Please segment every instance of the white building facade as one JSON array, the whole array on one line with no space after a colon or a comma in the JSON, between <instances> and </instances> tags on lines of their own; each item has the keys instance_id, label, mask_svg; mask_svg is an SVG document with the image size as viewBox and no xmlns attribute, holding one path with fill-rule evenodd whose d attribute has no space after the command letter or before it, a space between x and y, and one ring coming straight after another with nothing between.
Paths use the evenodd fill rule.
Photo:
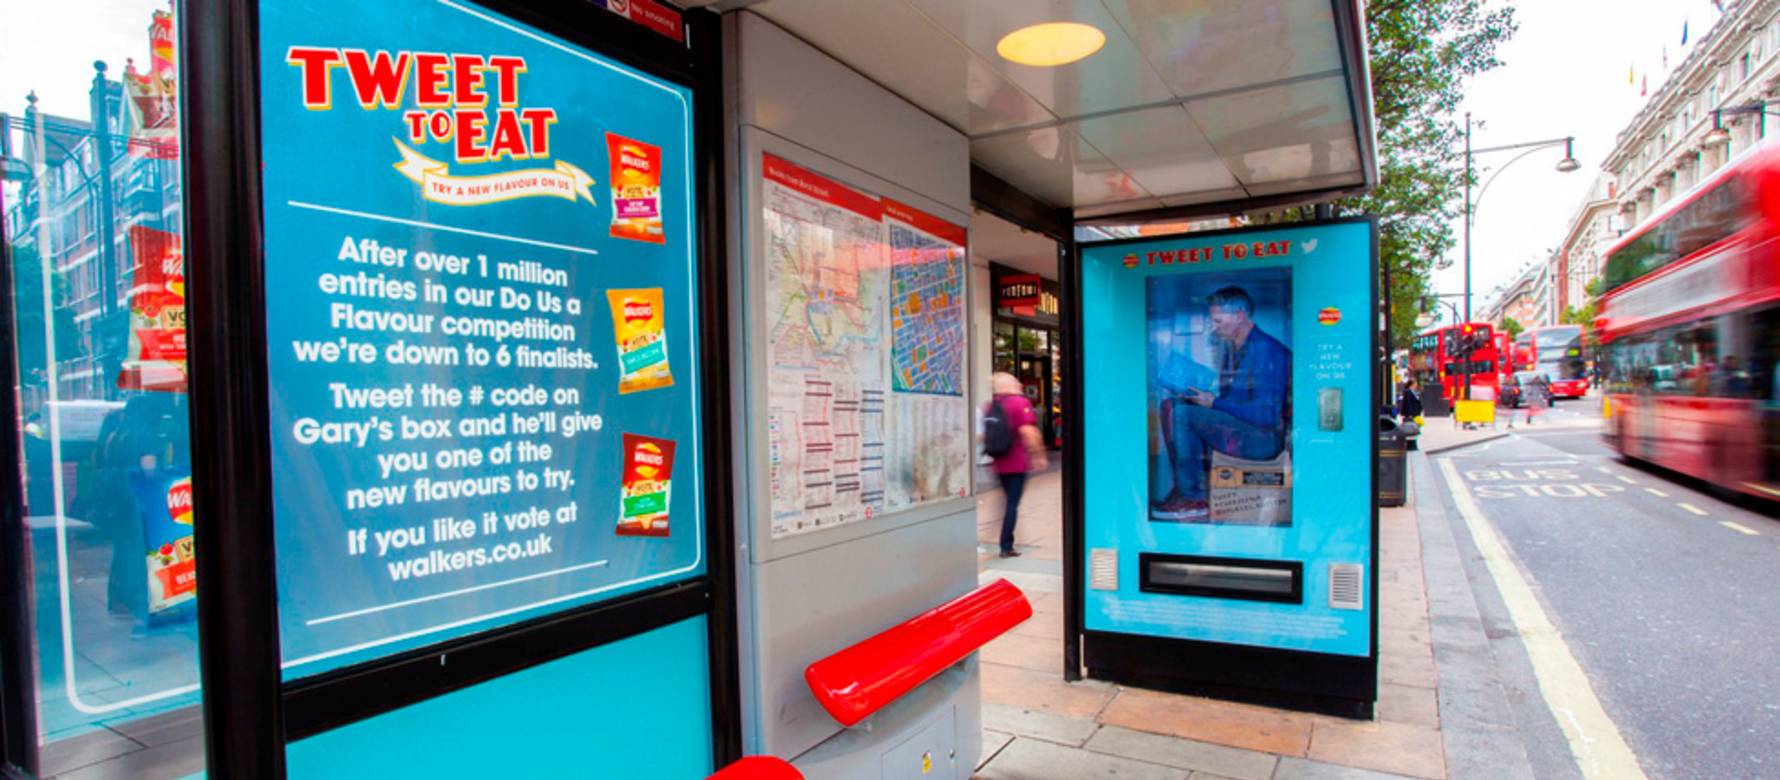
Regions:
<instances>
[{"instance_id":1,"label":"white building facade","mask_svg":"<svg viewBox=\"0 0 1780 780\"><path fill-rule=\"evenodd\" d=\"M1646 220L1732 158L1780 130L1780 117L1770 118L1759 112L1722 114L1722 124L1730 137L1715 142L1710 135L1718 111L1780 99L1780 0L1737 0L1726 4L1726 12L1618 136L1616 147L1603 163L1603 169L1618 186L1614 195L1621 224L1628 228Z\"/></svg>"}]
</instances>

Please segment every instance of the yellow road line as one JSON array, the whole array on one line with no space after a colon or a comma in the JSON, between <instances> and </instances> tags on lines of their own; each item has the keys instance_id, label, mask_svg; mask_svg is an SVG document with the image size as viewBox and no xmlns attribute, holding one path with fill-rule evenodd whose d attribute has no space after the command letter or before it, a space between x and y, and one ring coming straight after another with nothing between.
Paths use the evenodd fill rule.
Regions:
<instances>
[{"instance_id":1,"label":"yellow road line","mask_svg":"<svg viewBox=\"0 0 1780 780\"><path fill-rule=\"evenodd\" d=\"M1709 513L1689 503L1681 502L1677 504L1683 509L1696 515L1703 516L1707 516Z\"/></svg>"},{"instance_id":2,"label":"yellow road line","mask_svg":"<svg viewBox=\"0 0 1780 780\"><path fill-rule=\"evenodd\" d=\"M1622 475L1616 475L1619 480L1628 484L1636 484L1635 480L1629 477Z\"/></svg>"},{"instance_id":3,"label":"yellow road line","mask_svg":"<svg viewBox=\"0 0 1780 780\"><path fill-rule=\"evenodd\" d=\"M1655 488L1647 488L1644 489L1649 493L1660 498L1667 498L1668 494Z\"/></svg>"},{"instance_id":4,"label":"yellow road line","mask_svg":"<svg viewBox=\"0 0 1780 780\"><path fill-rule=\"evenodd\" d=\"M1743 534L1752 536L1759 535L1759 532L1735 522L1731 521L1720 521L1720 525Z\"/></svg>"},{"instance_id":5,"label":"yellow road line","mask_svg":"<svg viewBox=\"0 0 1780 780\"><path fill-rule=\"evenodd\" d=\"M1481 510L1450 459L1441 457L1439 463L1458 510L1500 592L1528 652L1541 694L1568 742L1574 760L1585 779L1633 779L1646 778L1631 749L1601 705L1586 674L1534 594L1532 588L1510 556L1507 547Z\"/></svg>"}]
</instances>

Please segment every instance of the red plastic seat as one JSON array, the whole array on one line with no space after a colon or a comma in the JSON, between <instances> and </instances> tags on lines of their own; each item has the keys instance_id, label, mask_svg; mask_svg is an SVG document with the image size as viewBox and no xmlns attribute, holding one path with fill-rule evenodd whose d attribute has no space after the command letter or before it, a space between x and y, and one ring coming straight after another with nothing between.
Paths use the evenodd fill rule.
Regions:
<instances>
[{"instance_id":1,"label":"red plastic seat","mask_svg":"<svg viewBox=\"0 0 1780 780\"><path fill-rule=\"evenodd\" d=\"M794 767L784 760L770 756L749 756L741 759L709 776L706 780L803 780L803 775Z\"/></svg>"},{"instance_id":2,"label":"red plastic seat","mask_svg":"<svg viewBox=\"0 0 1780 780\"><path fill-rule=\"evenodd\" d=\"M1005 579L999 579L807 666L805 677L816 699L839 724L850 727L936 675L1033 615L1025 594Z\"/></svg>"}]
</instances>

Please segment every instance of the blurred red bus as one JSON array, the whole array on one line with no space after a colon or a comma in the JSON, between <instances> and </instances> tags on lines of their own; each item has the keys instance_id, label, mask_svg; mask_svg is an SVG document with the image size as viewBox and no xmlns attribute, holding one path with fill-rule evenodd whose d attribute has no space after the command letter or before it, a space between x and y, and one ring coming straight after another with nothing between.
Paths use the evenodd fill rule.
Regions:
<instances>
[{"instance_id":1,"label":"blurred red bus","mask_svg":"<svg viewBox=\"0 0 1780 780\"><path fill-rule=\"evenodd\" d=\"M1605 376L1608 443L1623 454L1750 494L1780 499L1776 379L1776 360L1780 358L1780 198L1780 147L1761 146L1736 158L1631 231L1609 250L1603 266L1600 329Z\"/></svg>"},{"instance_id":2,"label":"blurred red bus","mask_svg":"<svg viewBox=\"0 0 1780 780\"><path fill-rule=\"evenodd\" d=\"M1473 322L1425 331L1410 342L1410 371L1423 388L1440 387L1442 398L1450 400L1466 397L1458 392L1468 378L1471 388L1487 387L1489 398L1495 398L1500 386L1498 349L1493 326L1484 322Z\"/></svg>"},{"instance_id":3,"label":"blurred red bus","mask_svg":"<svg viewBox=\"0 0 1780 780\"><path fill-rule=\"evenodd\" d=\"M1586 395L1590 385L1584 351L1584 334L1580 325L1554 325L1523 332L1516 342L1513 361L1515 370L1534 370L1546 373L1554 398L1580 398Z\"/></svg>"}]
</instances>

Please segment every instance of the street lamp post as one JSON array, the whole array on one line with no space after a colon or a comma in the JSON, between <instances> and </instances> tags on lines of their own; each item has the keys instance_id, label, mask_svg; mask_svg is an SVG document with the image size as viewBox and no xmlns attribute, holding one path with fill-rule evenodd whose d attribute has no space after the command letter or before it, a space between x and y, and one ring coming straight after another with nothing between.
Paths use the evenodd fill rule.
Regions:
<instances>
[{"instance_id":1,"label":"street lamp post","mask_svg":"<svg viewBox=\"0 0 1780 780\"><path fill-rule=\"evenodd\" d=\"M1465 198L1463 240L1464 290L1463 322L1471 322L1471 230L1477 205L1493 181L1512 164L1540 149L1562 145L1565 149L1565 156L1555 167L1559 173L1568 173L1580 169L1580 164L1573 155L1573 136L1474 149L1471 140L1473 123L1469 111L1465 115ZM1495 171L1479 190L1475 199L1471 196L1471 183L1473 176L1473 160L1476 155L1509 150L1525 150ZM1460 394L1463 398L1469 399L1470 360L1465 361L1464 384Z\"/></svg>"},{"instance_id":2,"label":"street lamp post","mask_svg":"<svg viewBox=\"0 0 1780 780\"><path fill-rule=\"evenodd\" d=\"M1727 143L1731 140L1729 131L1723 126L1723 115L1728 114L1734 115L1749 114L1757 116L1757 138L1765 137L1765 121L1768 116L1780 116L1778 112L1768 111L1768 101L1757 100L1746 104L1713 109L1713 127L1702 140L1708 145Z\"/></svg>"},{"instance_id":3,"label":"street lamp post","mask_svg":"<svg viewBox=\"0 0 1780 780\"><path fill-rule=\"evenodd\" d=\"M1474 149L1471 142L1473 122L1468 111L1465 116L1465 195L1463 241L1464 249L1464 321L1471 321L1471 230L1477 204L1490 185L1500 173L1515 162L1540 149L1562 145L1565 149L1565 157L1555 166L1559 173L1568 173L1580 169L1580 164L1573 155L1573 136ZM1471 194L1471 185L1473 174L1473 158L1477 155L1508 150L1526 150L1496 170L1480 189L1475 200Z\"/></svg>"}]
</instances>

